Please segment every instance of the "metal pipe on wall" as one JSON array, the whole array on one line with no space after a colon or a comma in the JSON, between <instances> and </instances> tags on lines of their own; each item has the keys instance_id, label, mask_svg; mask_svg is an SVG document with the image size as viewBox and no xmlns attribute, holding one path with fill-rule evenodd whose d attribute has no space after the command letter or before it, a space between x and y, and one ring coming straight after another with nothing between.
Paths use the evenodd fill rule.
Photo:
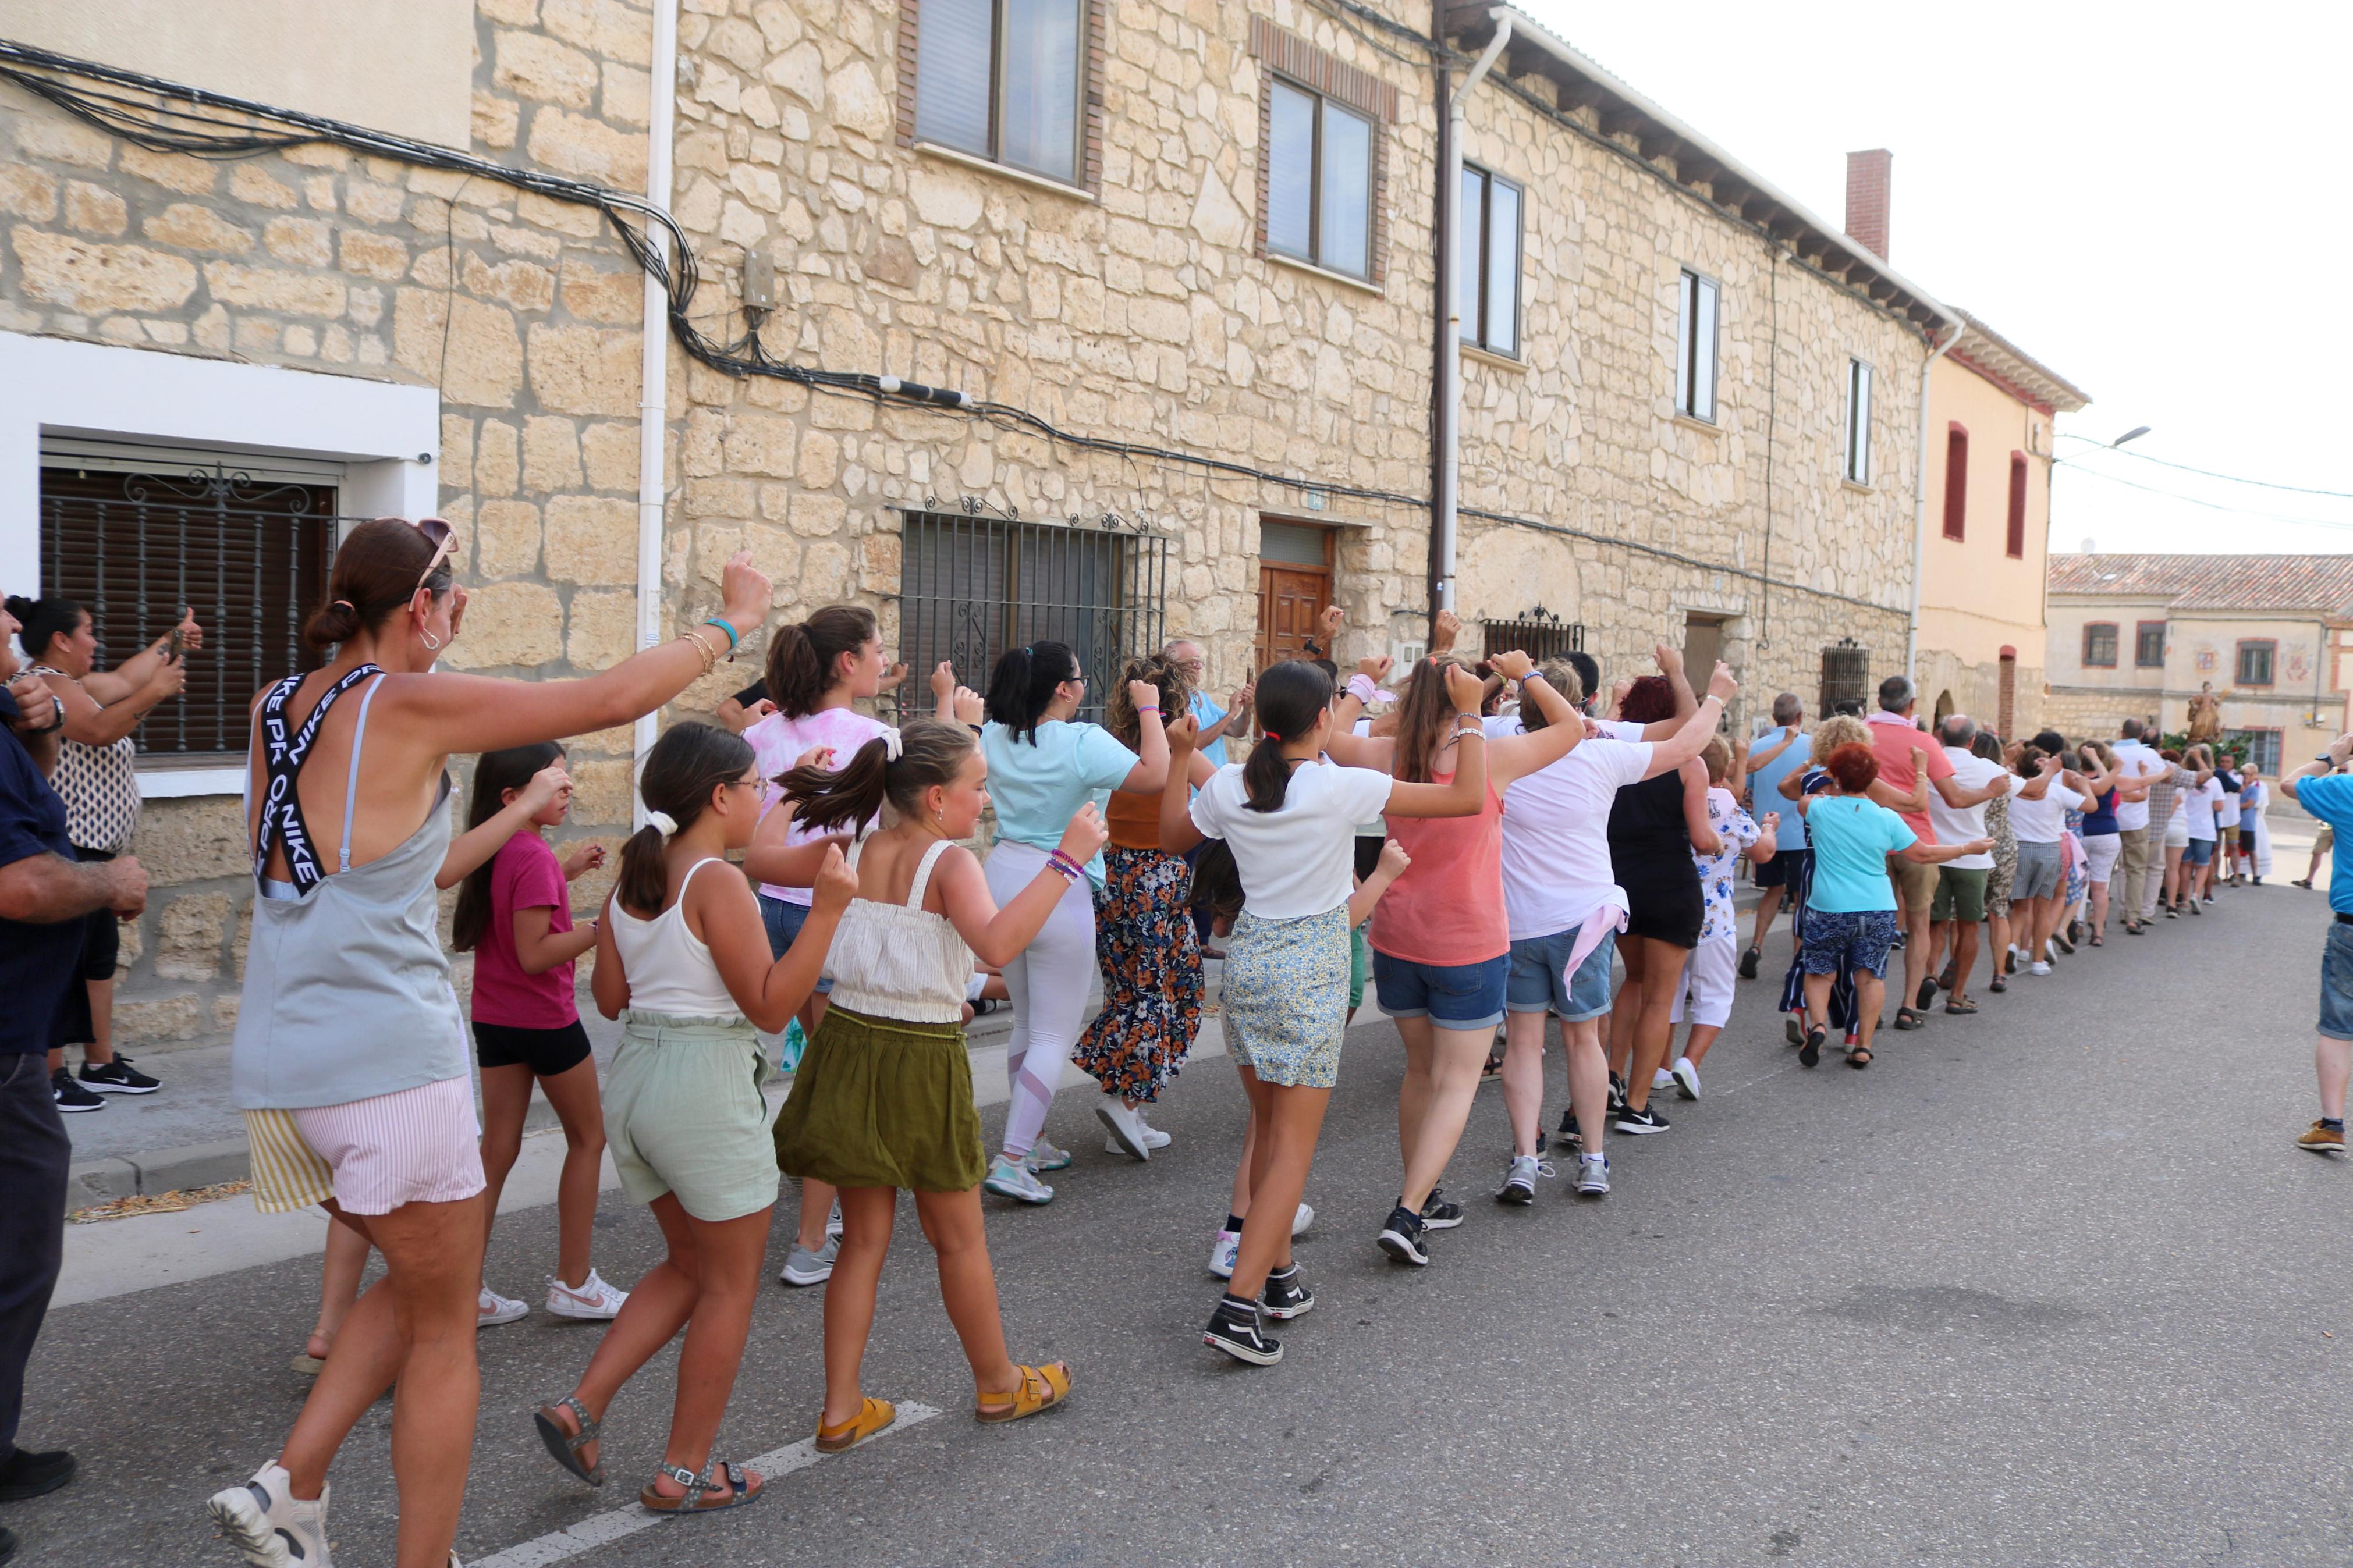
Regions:
<instances>
[{"instance_id":1,"label":"metal pipe on wall","mask_svg":"<svg viewBox=\"0 0 2353 1568\"><path fill-rule=\"evenodd\" d=\"M1441 156L1438 249L1440 342L1438 362L1440 382L1436 405L1440 426L1438 486L1434 497L1431 546L1431 616L1454 607L1457 553L1461 426L1461 384L1460 282L1455 277L1459 243L1464 102L1481 83L1513 37L1513 20L1510 12L1499 6L1491 12L1496 29L1459 87L1447 94Z\"/></svg>"},{"instance_id":2,"label":"metal pipe on wall","mask_svg":"<svg viewBox=\"0 0 2353 1568\"><path fill-rule=\"evenodd\" d=\"M662 581L667 416L667 369L670 343L667 295L661 282L650 271L645 278L643 293L639 475L638 508L637 644L639 650L652 647L661 638L663 613ZM666 211L671 198L679 0L655 0L649 115L648 200ZM640 767L659 734L658 714L637 719L633 730L634 760ZM644 826L645 808L634 787L631 792L633 826ZM648 243L664 245L661 230L648 224Z\"/></svg>"}]
</instances>

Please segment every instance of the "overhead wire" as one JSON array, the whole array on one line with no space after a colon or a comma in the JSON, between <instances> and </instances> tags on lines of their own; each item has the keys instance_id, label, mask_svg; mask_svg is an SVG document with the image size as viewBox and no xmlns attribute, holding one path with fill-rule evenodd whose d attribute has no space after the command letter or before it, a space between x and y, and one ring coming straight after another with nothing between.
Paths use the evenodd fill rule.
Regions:
<instances>
[{"instance_id":1,"label":"overhead wire","mask_svg":"<svg viewBox=\"0 0 2353 1568\"><path fill-rule=\"evenodd\" d=\"M2183 472L2232 483L2299 494L2335 499L2353 500L2353 492L2298 486L2221 473L2158 458L2151 454L2127 449L2068 432L2059 432L2061 438L2085 443L2099 452L2108 452ZM2078 458L2064 458L2054 461L2080 467Z\"/></svg>"}]
</instances>

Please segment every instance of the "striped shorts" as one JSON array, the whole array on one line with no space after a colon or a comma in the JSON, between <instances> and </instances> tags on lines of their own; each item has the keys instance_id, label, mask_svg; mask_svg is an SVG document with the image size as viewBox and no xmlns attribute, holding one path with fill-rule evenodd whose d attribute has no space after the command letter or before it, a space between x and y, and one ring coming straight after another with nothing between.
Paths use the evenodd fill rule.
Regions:
<instances>
[{"instance_id":1,"label":"striped shorts","mask_svg":"<svg viewBox=\"0 0 2353 1568\"><path fill-rule=\"evenodd\" d=\"M288 1212L324 1203L331 1196L344 1212L364 1215L384 1215L412 1202L460 1202L486 1189L470 1077L459 1077L340 1105L301 1110L246 1110L256 1207L266 1213Z\"/></svg>"}]
</instances>

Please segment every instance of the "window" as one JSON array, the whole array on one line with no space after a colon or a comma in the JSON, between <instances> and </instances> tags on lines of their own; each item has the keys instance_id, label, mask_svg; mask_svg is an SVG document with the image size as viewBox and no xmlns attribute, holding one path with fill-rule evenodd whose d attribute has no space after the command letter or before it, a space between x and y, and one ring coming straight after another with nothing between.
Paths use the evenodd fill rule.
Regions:
<instances>
[{"instance_id":1,"label":"window","mask_svg":"<svg viewBox=\"0 0 2353 1568\"><path fill-rule=\"evenodd\" d=\"M1458 300L1462 341L1500 354L1517 354L1522 241L1522 189L1485 170L1467 165L1462 170L1457 265Z\"/></svg>"},{"instance_id":2,"label":"window","mask_svg":"<svg viewBox=\"0 0 2353 1568\"><path fill-rule=\"evenodd\" d=\"M1847 413L1843 448L1843 476L1848 481L1868 486L1872 476L1870 433L1872 408L1872 366L1858 359L1850 359L1846 405Z\"/></svg>"},{"instance_id":3,"label":"window","mask_svg":"<svg viewBox=\"0 0 2353 1568\"><path fill-rule=\"evenodd\" d=\"M1852 711L1858 717L1865 712L1873 682L1870 650L1855 643L1852 637L1842 637L1839 643L1821 648L1817 717L1826 717L1839 710L1841 703L1852 704Z\"/></svg>"},{"instance_id":4,"label":"window","mask_svg":"<svg viewBox=\"0 0 2353 1568\"><path fill-rule=\"evenodd\" d=\"M2083 629L2082 663L2087 668L2114 668L2117 665L2118 628L2116 623L2087 623Z\"/></svg>"},{"instance_id":5,"label":"window","mask_svg":"<svg viewBox=\"0 0 2353 1568\"><path fill-rule=\"evenodd\" d=\"M915 16L913 136L1075 184L1081 178L1088 0L922 0Z\"/></svg>"},{"instance_id":6,"label":"window","mask_svg":"<svg viewBox=\"0 0 2353 1568\"><path fill-rule=\"evenodd\" d=\"M1718 284L1686 268L1681 273L1675 395L1677 413L1713 424L1715 417Z\"/></svg>"},{"instance_id":7,"label":"window","mask_svg":"<svg viewBox=\"0 0 2353 1568\"><path fill-rule=\"evenodd\" d=\"M2266 687L2274 684L2274 670L2276 643L2274 639L2246 639L2238 642L2236 651L2235 685Z\"/></svg>"},{"instance_id":8,"label":"window","mask_svg":"<svg viewBox=\"0 0 2353 1568\"><path fill-rule=\"evenodd\" d=\"M2009 479L2006 542L2006 553L2010 558L2023 560L2025 552L2028 466L2025 454L2014 450L2011 454Z\"/></svg>"},{"instance_id":9,"label":"window","mask_svg":"<svg viewBox=\"0 0 2353 1568\"><path fill-rule=\"evenodd\" d=\"M247 702L262 685L289 672L315 668L322 659L300 636L303 622L323 599L338 491L312 483L281 483L216 464L210 471L175 468L126 472L131 464L95 459L87 467L43 467L39 477L42 593L79 601L90 611L100 639L100 668L119 662L170 630L183 606L194 606L206 631L205 650L187 660L187 682L180 699L161 704L133 732L142 757L177 758L241 753L248 748Z\"/></svg>"},{"instance_id":10,"label":"window","mask_svg":"<svg viewBox=\"0 0 2353 1568\"><path fill-rule=\"evenodd\" d=\"M1329 269L1358 277L1370 275L1373 121L1324 96L1278 78L1269 83L1270 137L1267 180L1268 247Z\"/></svg>"},{"instance_id":11,"label":"window","mask_svg":"<svg viewBox=\"0 0 2353 1568\"><path fill-rule=\"evenodd\" d=\"M1492 655L1514 650L1526 652L1538 665L1584 648L1586 626L1581 623L1559 621L1543 614L1540 610L1516 620L1486 619L1482 625L1482 648Z\"/></svg>"},{"instance_id":12,"label":"window","mask_svg":"<svg viewBox=\"0 0 2353 1568\"><path fill-rule=\"evenodd\" d=\"M2162 621L2144 621L2137 623L2135 668L2162 668L2165 663L2167 622Z\"/></svg>"},{"instance_id":13,"label":"window","mask_svg":"<svg viewBox=\"0 0 2353 1568\"><path fill-rule=\"evenodd\" d=\"M963 513L904 513L898 656L915 668L952 660L959 681L984 689L996 659L1006 648L1043 640L1065 642L1074 649L1089 685L1080 718L1100 721L1102 703L1124 659L1162 647L1169 539L1156 534L998 520ZM931 695L910 681L900 689L900 718L908 721L929 714Z\"/></svg>"},{"instance_id":14,"label":"window","mask_svg":"<svg viewBox=\"0 0 2353 1568\"><path fill-rule=\"evenodd\" d=\"M2267 778L2275 780L2280 776L2283 731L2277 729L2225 730L2221 740L2226 748L2242 748L2246 762L2261 770Z\"/></svg>"},{"instance_id":15,"label":"window","mask_svg":"<svg viewBox=\"0 0 2353 1568\"><path fill-rule=\"evenodd\" d=\"M1968 479L1968 437L1966 428L1957 422L1949 424L1946 463L1943 531L1944 538L1956 541L1965 540Z\"/></svg>"}]
</instances>

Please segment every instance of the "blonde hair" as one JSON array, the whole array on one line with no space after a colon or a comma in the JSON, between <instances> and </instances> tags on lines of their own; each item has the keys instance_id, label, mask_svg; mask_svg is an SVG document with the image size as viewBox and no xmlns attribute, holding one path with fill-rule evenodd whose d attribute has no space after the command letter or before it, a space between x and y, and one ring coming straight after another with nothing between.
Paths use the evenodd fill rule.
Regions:
<instances>
[{"instance_id":1,"label":"blonde hair","mask_svg":"<svg viewBox=\"0 0 2353 1568\"><path fill-rule=\"evenodd\" d=\"M1731 770L1731 749L1722 735L1710 736L1699 754L1707 770L1710 784L1721 784L1725 781Z\"/></svg>"},{"instance_id":2,"label":"blonde hair","mask_svg":"<svg viewBox=\"0 0 2353 1568\"><path fill-rule=\"evenodd\" d=\"M1871 743L1870 731L1864 721L1851 715L1833 715L1823 720L1813 733L1809 759L1816 765L1823 764L1833 752L1844 745L1861 745L1869 750Z\"/></svg>"},{"instance_id":3,"label":"blonde hair","mask_svg":"<svg viewBox=\"0 0 2353 1568\"><path fill-rule=\"evenodd\" d=\"M1582 703L1585 696L1581 679L1575 668L1565 660L1553 660L1543 665L1534 671L1574 709ZM1524 730L1533 733L1545 728L1547 721L1540 707L1525 694L1524 689L1520 701L1520 719Z\"/></svg>"}]
</instances>

